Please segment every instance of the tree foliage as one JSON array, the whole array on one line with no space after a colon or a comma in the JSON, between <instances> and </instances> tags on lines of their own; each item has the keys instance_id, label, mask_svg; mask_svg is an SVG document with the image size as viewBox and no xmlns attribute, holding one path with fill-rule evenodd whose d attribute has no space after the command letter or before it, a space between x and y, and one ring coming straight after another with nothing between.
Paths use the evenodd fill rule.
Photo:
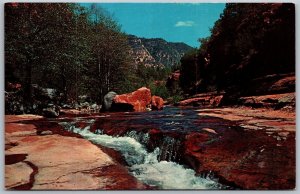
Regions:
<instances>
[{"instance_id":1,"label":"tree foliage","mask_svg":"<svg viewBox=\"0 0 300 194\"><path fill-rule=\"evenodd\" d=\"M66 80L61 80L67 76L65 69L67 68L71 70L68 66L73 65L72 60L72 50L70 49L76 46L70 40L74 39L74 32L73 27L74 19L73 9L76 8L68 4L32 4L22 3L20 4L6 4L5 11L5 49L6 77L7 81L19 80L24 86L25 91L24 92L26 101L30 101L31 87L31 83L42 83L46 87L50 84L57 86L63 91L67 85ZM47 82L43 82L50 79L51 83Z\"/></svg>"},{"instance_id":2,"label":"tree foliage","mask_svg":"<svg viewBox=\"0 0 300 194\"><path fill-rule=\"evenodd\" d=\"M166 87L166 79L171 72L171 69L168 67L149 67L141 65L137 65L137 69L132 69L133 73L130 81L130 85L136 87L134 88L139 88L143 86L150 88L152 94L155 95L159 96L165 99L169 97L169 93Z\"/></svg>"},{"instance_id":3,"label":"tree foliage","mask_svg":"<svg viewBox=\"0 0 300 194\"><path fill-rule=\"evenodd\" d=\"M24 101L30 103L31 95L31 84L37 84L43 87L48 87L58 89L62 94L64 100L70 99L75 100L80 94L87 94L92 97L94 101L100 102L102 98L108 91L113 90L117 92L123 90L121 82L128 77L128 65L131 63L128 55L128 45L126 37L121 31L119 26L108 13L94 5L90 8L84 8L76 4L62 3L7 3L5 6L5 47L6 83L11 82L16 82L21 83L24 88Z\"/></svg>"},{"instance_id":4,"label":"tree foliage","mask_svg":"<svg viewBox=\"0 0 300 194\"><path fill-rule=\"evenodd\" d=\"M286 3L228 3L220 17L220 19L216 21L214 26L211 30L211 36L204 39L200 39L201 46L196 54L182 57L182 64L183 75L181 80L183 87L188 86L188 90L192 93L199 92L199 90L191 89L190 86L199 87L203 90L215 89L219 91L233 89L240 92L246 92L249 81L262 76L273 74L295 72L295 9L294 4ZM195 55L197 55L198 60L195 68ZM200 71L194 71L191 69L198 69ZM184 69L190 69L189 73ZM197 72L199 76L195 76Z\"/></svg>"}]
</instances>

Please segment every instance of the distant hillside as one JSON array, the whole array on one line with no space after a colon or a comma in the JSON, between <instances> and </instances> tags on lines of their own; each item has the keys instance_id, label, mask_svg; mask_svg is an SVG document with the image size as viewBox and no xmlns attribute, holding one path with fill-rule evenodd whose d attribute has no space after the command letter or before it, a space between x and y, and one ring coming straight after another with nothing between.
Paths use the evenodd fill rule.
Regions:
<instances>
[{"instance_id":1,"label":"distant hillside","mask_svg":"<svg viewBox=\"0 0 300 194\"><path fill-rule=\"evenodd\" d=\"M170 67L179 63L181 58L185 53L193 48L184 43L174 43L168 42L160 38L147 39L145 38L140 38L133 35L129 35L128 38L129 43L132 49L131 53L133 54L136 65L141 64L147 66L151 66L158 67L156 66L165 67Z\"/></svg>"}]
</instances>

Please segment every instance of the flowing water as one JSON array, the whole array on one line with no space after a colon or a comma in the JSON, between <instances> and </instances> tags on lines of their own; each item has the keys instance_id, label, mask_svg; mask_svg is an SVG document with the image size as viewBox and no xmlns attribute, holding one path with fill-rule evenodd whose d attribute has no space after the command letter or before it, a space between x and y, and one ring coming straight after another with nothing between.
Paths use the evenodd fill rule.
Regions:
<instances>
[{"instance_id":1,"label":"flowing water","mask_svg":"<svg viewBox=\"0 0 300 194\"><path fill-rule=\"evenodd\" d=\"M129 167L129 170L136 178L149 185L157 187L161 189L222 189L226 187L210 176L196 176L195 171L173 161L176 157L176 150L179 145L175 139L170 137L165 137L162 141L162 146L156 148L151 152L147 151L144 145L148 143L149 137L148 133L138 133L135 131L129 131L123 137L105 135L99 128L95 133L90 131L90 126L94 123L95 119L89 119L84 122L91 124L83 128L75 127L76 121L72 122L61 122L60 124L67 130L79 134L84 138L96 144L99 144L119 151L124 157Z\"/></svg>"}]
</instances>

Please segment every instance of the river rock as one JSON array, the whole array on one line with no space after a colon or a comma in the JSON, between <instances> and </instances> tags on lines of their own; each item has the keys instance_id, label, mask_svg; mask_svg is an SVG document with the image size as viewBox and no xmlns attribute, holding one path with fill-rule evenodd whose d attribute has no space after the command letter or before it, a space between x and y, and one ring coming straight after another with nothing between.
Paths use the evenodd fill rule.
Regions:
<instances>
[{"instance_id":1,"label":"river rock","mask_svg":"<svg viewBox=\"0 0 300 194\"><path fill-rule=\"evenodd\" d=\"M152 96L151 106L152 110L159 110L163 109L164 101L161 97L157 96Z\"/></svg>"},{"instance_id":2,"label":"river rock","mask_svg":"<svg viewBox=\"0 0 300 194\"><path fill-rule=\"evenodd\" d=\"M108 92L104 97L103 103L101 109L102 110L107 111L111 109L111 107L113 100L117 94L116 92L110 91L112 92Z\"/></svg>"},{"instance_id":3,"label":"river rock","mask_svg":"<svg viewBox=\"0 0 300 194\"><path fill-rule=\"evenodd\" d=\"M120 95L116 95L113 100L113 110L120 111L135 111L139 112L146 111L148 106L151 104L151 93L150 89L146 88L147 87L142 87L135 91L134 92Z\"/></svg>"},{"instance_id":4,"label":"river rock","mask_svg":"<svg viewBox=\"0 0 300 194\"><path fill-rule=\"evenodd\" d=\"M40 131L42 132L39 134L44 135L52 135L54 133L52 131L48 130L44 131Z\"/></svg>"}]
</instances>

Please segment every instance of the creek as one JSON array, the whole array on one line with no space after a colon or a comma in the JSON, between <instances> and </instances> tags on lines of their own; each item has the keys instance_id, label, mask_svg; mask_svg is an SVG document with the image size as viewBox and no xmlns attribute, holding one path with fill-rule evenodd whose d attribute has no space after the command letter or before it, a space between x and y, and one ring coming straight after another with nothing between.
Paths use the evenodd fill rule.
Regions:
<instances>
[{"instance_id":1,"label":"creek","mask_svg":"<svg viewBox=\"0 0 300 194\"><path fill-rule=\"evenodd\" d=\"M84 138L96 144L111 148L120 152L124 158L128 166L130 173L138 179L148 185L161 189L223 189L230 188L220 183L213 173L198 174L182 160L182 155L183 139L185 135L193 131L198 131L203 127L195 122L199 117L195 111L190 109L181 109L173 107L167 107L165 110L142 113L109 113L85 117L77 117L73 120L63 121L59 123L64 129L80 135ZM160 135L153 139L153 128L159 129ZM78 123L85 123L84 127L78 125Z\"/></svg>"}]
</instances>

